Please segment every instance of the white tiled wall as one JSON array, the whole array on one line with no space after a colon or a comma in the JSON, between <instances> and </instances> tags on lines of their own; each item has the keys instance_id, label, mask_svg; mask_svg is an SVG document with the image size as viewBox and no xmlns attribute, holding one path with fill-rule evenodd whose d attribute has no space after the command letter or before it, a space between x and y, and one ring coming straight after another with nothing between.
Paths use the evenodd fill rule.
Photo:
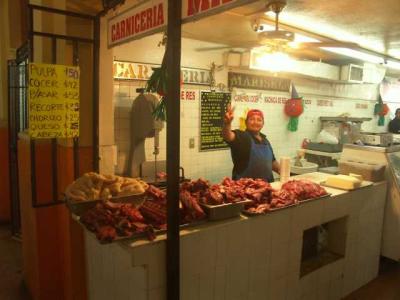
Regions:
<instances>
[{"instance_id":1,"label":"white tiled wall","mask_svg":"<svg viewBox=\"0 0 400 300\"><path fill-rule=\"evenodd\" d=\"M377 118L373 115L374 101L339 98L335 98L305 94L301 94L301 86L297 86L300 95L312 102L305 105L304 113L300 116L298 132L289 132L286 128L289 118L284 114L284 103L264 103L266 97L287 99L290 94L270 91L235 90L232 94L232 103L236 107L233 127L237 128L239 124L239 117L244 115L245 111L250 108L257 108L263 110L265 117L265 125L263 131L268 137L273 147L276 157L285 156L294 156L297 149L299 149L304 138L315 139L320 129L319 116L337 116L344 113L359 117L373 117L372 121L363 123L363 130L370 131L383 131L386 127L377 127ZM224 150L204 152L199 152L199 123L200 105L199 101L181 100L181 164L185 170L185 175L190 178L205 177L212 181L219 181L222 177L231 175L232 164L229 150ZM144 84L140 82L132 82L116 81L114 86L115 90L115 137L118 150L118 164L116 172L120 174L129 150L129 116L131 104L136 95L136 88ZM164 127L160 135L160 154L157 159L164 160L166 156L166 131ZM244 93L250 96L258 96L260 100L256 103L235 101L235 95L240 95ZM148 138L145 143L146 155L148 161L154 160L153 151L153 138ZM318 100L330 100L333 106L318 106ZM198 86L184 86L184 89L196 89L199 93L203 89ZM195 138L195 148L189 149L189 138ZM365 109L355 108L357 104L365 104L369 107Z\"/></svg>"},{"instance_id":2,"label":"white tiled wall","mask_svg":"<svg viewBox=\"0 0 400 300\"><path fill-rule=\"evenodd\" d=\"M260 101L256 103L232 101L236 108L233 126L238 128L239 118L247 108L259 108L265 113L265 125L263 131L268 137L273 147L276 157L287 156L294 156L304 138L315 139L320 129L319 116L336 116L346 113L354 117L373 117L372 121L364 123L363 129L367 131L384 131L386 127L377 127L377 118L372 114L377 95L377 86L370 84L338 84L306 79L292 78L299 95L312 103L305 106L305 112L300 116L298 132L291 133L286 128L289 119L284 113L284 103L264 103L264 97L278 97L286 99L290 97L290 93L236 89L232 92L232 96L246 94L260 97ZM220 181L222 177L231 175L232 164L229 150L199 152L199 117L200 105L199 101L181 100L181 165L185 170L185 175L190 178L204 177L214 182ZM145 86L145 81L115 81L114 86L115 120L115 140L118 150L116 173L121 173L129 150L129 113L131 104L136 95L136 88ZM163 53L163 49L155 47L160 38L156 35L136 42L118 47L114 51L116 59L140 62L160 63ZM211 62L222 65L222 52L196 52L195 48L203 46L201 42L183 39L183 48L182 65L186 66L209 69ZM166 132L165 128L161 131L159 160L164 160L166 155ZM145 147L147 160L154 160L153 154L153 139L146 139ZM227 84L228 68L216 73L217 83ZM183 89L200 91L207 87L183 85ZM318 106L318 100L330 100L333 106ZM195 138L195 149L189 149L189 138ZM367 105L366 109L355 108L357 104Z\"/></svg>"}]
</instances>

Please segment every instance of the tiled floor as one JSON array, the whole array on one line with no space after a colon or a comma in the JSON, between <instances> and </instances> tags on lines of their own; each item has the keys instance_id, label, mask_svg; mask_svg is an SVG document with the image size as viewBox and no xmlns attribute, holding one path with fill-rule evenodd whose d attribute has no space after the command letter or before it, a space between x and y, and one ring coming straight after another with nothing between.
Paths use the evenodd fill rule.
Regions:
<instances>
[{"instance_id":1,"label":"tiled floor","mask_svg":"<svg viewBox=\"0 0 400 300\"><path fill-rule=\"evenodd\" d=\"M22 271L21 248L20 242L12 239L8 228L4 226L0 226L0 300L31 300L22 282ZM342 300L400 300L400 264L386 259L382 259L381 264L381 269L379 277L367 285Z\"/></svg>"},{"instance_id":2,"label":"tiled floor","mask_svg":"<svg viewBox=\"0 0 400 300\"><path fill-rule=\"evenodd\" d=\"M386 259L382 259L380 266L380 276L365 286L354 292L342 300L400 300L400 264Z\"/></svg>"}]
</instances>

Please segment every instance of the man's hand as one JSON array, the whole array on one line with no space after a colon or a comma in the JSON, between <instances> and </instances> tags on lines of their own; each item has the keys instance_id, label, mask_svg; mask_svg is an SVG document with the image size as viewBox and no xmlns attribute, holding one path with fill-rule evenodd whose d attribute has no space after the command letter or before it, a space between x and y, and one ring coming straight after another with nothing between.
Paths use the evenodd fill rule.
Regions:
<instances>
[{"instance_id":1,"label":"man's hand","mask_svg":"<svg viewBox=\"0 0 400 300\"><path fill-rule=\"evenodd\" d=\"M234 118L234 113L235 107L231 107L230 103L229 105L228 103L226 114L225 112L224 119L224 124L229 125L227 124L231 124Z\"/></svg>"}]
</instances>

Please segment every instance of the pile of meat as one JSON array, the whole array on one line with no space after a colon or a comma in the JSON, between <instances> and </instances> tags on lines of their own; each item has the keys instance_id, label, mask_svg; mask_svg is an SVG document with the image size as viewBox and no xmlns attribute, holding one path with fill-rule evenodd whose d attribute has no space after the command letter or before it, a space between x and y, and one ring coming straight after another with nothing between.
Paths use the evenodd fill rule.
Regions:
<instances>
[{"instance_id":1,"label":"pile of meat","mask_svg":"<svg viewBox=\"0 0 400 300\"><path fill-rule=\"evenodd\" d=\"M207 181L200 179L200 180L183 183L180 187L180 223L185 224L205 219L206 216L203 210L199 204L199 195L203 195ZM165 191L150 185L146 194L146 200L140 208L140 211L148 223L159 229L165 229L167 220L167 206L166 193Z\"/></svg>"},{"instance_id":2,"label":"pile of meat","mask_svg":"<svg viewBox=\"0 0 400 300\"><path fill-rule=\"evenodd\" d=\"M310 181L302 179L303 180L292 180L287 182L282 185L282 189L294 195L298 201L302 201L304 200L316 198L327 195L327 193L325 189L321 186L320 185Z\"/></svg>"},{"instance_id":3,"label":"pile of meat","mask_svg":"<svg viewBox=\"0 0 400 300\"><path fill-rule=\"evenodd\" d=\"M207 180L201 179L181 183L179 194L180 204L180 224L185 224L205 219L206 215L200 204L217 205L228 203L233 203L245 200L252 200L245 204L245 210L250 213L264 213L270 210L277 209L309 199L316 198L327 195L326 190L319 185L307 180L291 180L282 185L280 190L273 189L270 184L260 179L243 178L237 181L225 177L220 184L211 185ZM119 237L129 237L135 234L146 234L151 241L155 237L153 229L166 229L167 217L167 207L166 192L150 184L146 191L146 200L138 210L131 204L112 203L108 201L99 203L94 207L83 214L80 220L88 229L96 233L97 238L102 242L110 242Z\"/></svg>"},{"instance_id":4,"label":"pile of meat","mask_svg":"<svg viewBox=\"0 0 400 300\"><path fill-rule=\"evenodd\" d=\"M244 179L236 181L226 178L219 184L212 185L208 180L201 179L184 182L180 185L179 197L181 209L180 212L180 223L185 224L204 219L206 215L200 204L217 205L242 201L248 198L261 202L265 199L269 199L272 189L269 184L262 180ZM147 199L139 210L148 222L157 228L165 228L166 220L166 193L162 190L150 185L146 193Z\"/></svg>"},{"instance_id":5,"label":"pile of meat","mask_svg":"<svg viewBox=\"0 0 400 300\"><path fill-rule=\"evenodd\" d=\"M282 185L281 190L275 190L267 183L259 183L263 189L248 189L255 185L248 179L241 179L241 181L247 180L250 185L245 187L247 198L254 201L250 204L246 204L245 210L250 213L264 213L270 210L278 209L290 205L292 205L304 200L316 198L327 195L326 190L318 184L315 183L308 180L291 180Z\"/></svg>"},{"instance_id":6,"label":"pile of meat","mask_svg":"<svg viewBox=\"0 0 400 300\"><path fill-rule=\"evenodd\" d=\"M146 234L149 240L153 240L155 237L152 227L145 223L145 220L141 213L131 204L113 203L108 201L106 202L100 202L96 204L96 206L88 210L80 217L80 221L91 231L95 233L98 240L102 242L111 242L118 237L129 237L135 234Z\"/></svg>"}]
</instances>

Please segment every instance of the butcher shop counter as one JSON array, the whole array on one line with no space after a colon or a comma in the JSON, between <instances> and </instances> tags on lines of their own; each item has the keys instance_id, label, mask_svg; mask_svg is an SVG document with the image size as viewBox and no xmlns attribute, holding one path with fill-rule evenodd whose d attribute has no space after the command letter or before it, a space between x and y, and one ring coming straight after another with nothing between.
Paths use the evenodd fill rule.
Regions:
<instances>
[{"instance_id":1,"label":"butcher shop counter","mask_svg":"<svg viewBox=\"0 0 400 300\"><path fill-rule=\"evenodd\" d=\"M349 192L337 189L327 188L331 196L254 217L240 217L217 222L208 222L198 227L183 229L181 233L181 299L229 300L240 299L298 299L339 299L364 285L376 277L378 272L382 232L383 217L386 195L386 182L380 182L373 185ZM142 240L101 245L90 233L86 232L86 250L89 299L144 299L148 300L165 299L166 289L166 237L161 235L151 242ZM329 174L315 172L297 176L293 178L306 178L319 183L325 180ZM272 185L278 188L279 182Z\"/></svg>"}]
</instances>

